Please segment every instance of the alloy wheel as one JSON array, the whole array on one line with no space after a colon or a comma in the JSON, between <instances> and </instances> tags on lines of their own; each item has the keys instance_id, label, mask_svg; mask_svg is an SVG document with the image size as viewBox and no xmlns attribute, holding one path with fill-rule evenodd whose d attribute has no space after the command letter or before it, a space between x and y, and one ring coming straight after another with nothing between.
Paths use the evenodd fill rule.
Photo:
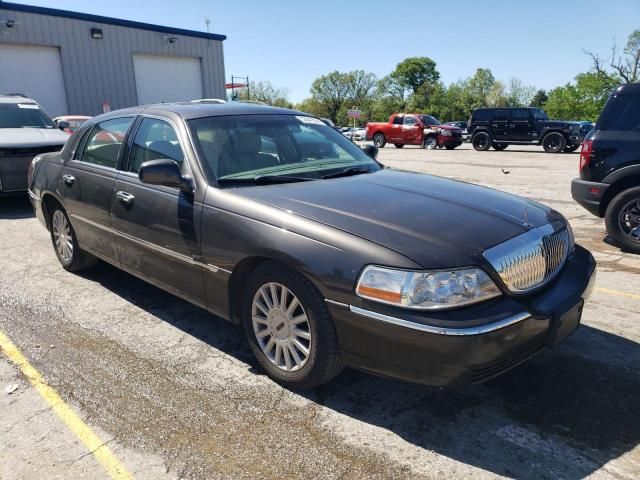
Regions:
<instances>
[{"instance_id":1,"label":"alloy wheel","mask_svg":"<svg viewBox=\"0 0 640 480\"><path fill-rule=\"evenodd\" d=\"M73 239L70 225L67 218L61 210L56 210L53 215L52 220L52 230L55 246L58 253L65 262L70 263L73 259Z\"/></svg>"},{"instance_id":2,"label":"alloy wheel","mask_svg":"<svg viewBox=\"0 0 640 480\"><path fill-rule=\"evenodd\" d=\"M433 137L427 137L424 142L424 148L431 150L435 149L437 145L437 139Z\"/></svg>"},{"instance_id":3,"label":"alloy wheel","mask_svg":"<svg viewBox=\"0 0 640 480\"><path fill-rule=\"evenodd\" d=\"M633 241L640 243L640 199L636 198L627 203L620 211L618 220L621 231Z\"/></svg>"},{"instance_id":4,"label":"alloy wheel","mask_svg":"<svg viewBox=\"0 0 640 480\"><path fill-rule=\"evenodd\" d=\"M275 282L270 282L261 286L254 295L252 306L252 325L257 342L264 355L278 368L287 372L297 371L304 367L309 358L313 339L309 322L305 309L293 292L283 285Z\"/></svg>"}]
</instances>

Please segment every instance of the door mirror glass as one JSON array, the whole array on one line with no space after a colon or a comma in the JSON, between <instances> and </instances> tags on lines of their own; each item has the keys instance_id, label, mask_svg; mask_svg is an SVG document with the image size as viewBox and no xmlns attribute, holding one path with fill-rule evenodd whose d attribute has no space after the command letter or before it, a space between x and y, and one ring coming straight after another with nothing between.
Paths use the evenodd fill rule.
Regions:
<instances>
[{"instance_id":1,"label":"door mirror glass","mask_svg":"<svg viewBox=\"0 0 640 480\"><path fill-rule=\"evenodd\" d=\"M375 145L369 144L368 144L363 147L363 150L367 155L375 160L377 157L379 149Z\"/></svg>"},{"instance_id":2,"label":"door mirror glass","mask_svg":"<svg viewBox=\"0 0 640 480\"><path fill-rule=\"evenodd\" d=\"M179 165L176 161L169 159L158 159L144 162L139 168L138 175L141 181L146 184L159 185L176 188L187 191L193 191L193 186L190 177L182 176Z\"/></svg>"},{"instance_id":3,"label":"door mirror glass","mask_svg":"<svg viewBox=\"0 0 640 480\"><path fill-rule=\"evenodd\" d=\"M55 121L57 128L64 131L66 129L70 128L70 124L68 121L60 120Z\"/></svg>"}]
</instances>

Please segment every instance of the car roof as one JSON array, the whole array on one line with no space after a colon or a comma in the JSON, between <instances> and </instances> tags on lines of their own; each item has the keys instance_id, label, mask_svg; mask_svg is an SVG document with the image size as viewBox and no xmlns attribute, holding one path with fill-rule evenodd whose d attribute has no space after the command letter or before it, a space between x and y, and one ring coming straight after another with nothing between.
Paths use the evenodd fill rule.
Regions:
<instances>
[{"instance_id":1,"label":"car roof","mask_svg":"<svg viewBox=\"0 0 640 480\"><path fill-rule=\"evenodd\" d=\"M620 86L616 89L614 93L617 94L636 94L640 93L640 83L629 83Z\"/></svg>"},{"instance_id":2,"label":"car roof","mask_svg":"<svg viewBox=\"0 0 640 480\"><path fill-rule=\"evenodd\" d=\"M18 94L6 94L4 95L0 95L0 103L7 104L30 103L38 104L36 101L26 96Z\"/></svg>"},{"instance_id":3,"label":"car roof","mask_svg":"<svg viewBox=\"0 0 640 480\"><path fill-rule=\"evenodd\" d=\"M290 114L309 115L302 112L283 108L250 103L232 102L222 104L212 103L177 102L175 103L167 103L148 105L137 107L146 113L163 112L170 112L178 115L186 119L200 118L214 116L245 115L268 114Z\"/></svg>"}]
</instances>

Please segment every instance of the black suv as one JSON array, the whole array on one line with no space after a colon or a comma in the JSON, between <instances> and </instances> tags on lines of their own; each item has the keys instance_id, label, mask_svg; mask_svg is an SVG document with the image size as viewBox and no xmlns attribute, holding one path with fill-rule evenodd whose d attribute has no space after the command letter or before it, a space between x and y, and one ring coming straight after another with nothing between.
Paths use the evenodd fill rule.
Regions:
<instances>
[{"instance_id":1,"label":"black suv","mask_svg":"<svg viewBox=\"0 0 640 480\"><path fill-rule=\"evenodd\" d=\"M605 217L608 234L623 248L636 253L640 253L640 83L622 85L612 94L600 115L595 127L585 139L580 156L580 177L572 181L572 196L581 205L596 216Z\"/></svg>"},{"instance_id":2,"label":"black suv","mask_svg":"<svg viewBox=\"0 0 640 480\"><path fill-rule=\"evenodd\" d=\"M516 108L500 107L475 109L469 122L468 133L471 137L471 141L475 150L480 151L485 151L492 147L496 150L504 150L509 145L542 145L545 151L549 153L572 152L579 148L586 132L580 122L550 120L545 112L539 108Z\"/></svg>"}]
</instances>

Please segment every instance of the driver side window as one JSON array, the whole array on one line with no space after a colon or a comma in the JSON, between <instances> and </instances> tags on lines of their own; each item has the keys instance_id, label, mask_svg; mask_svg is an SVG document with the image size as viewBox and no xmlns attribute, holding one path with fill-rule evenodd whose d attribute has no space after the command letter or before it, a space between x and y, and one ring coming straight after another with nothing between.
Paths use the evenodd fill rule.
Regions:
<instances>
[{"instance_id":1,"label":"driver side window","mask_svg":"<svg viewBox=\"0 0 640 480\"><path fill-rule=\"evenodd\" d=\"M180 166L185 158L182 150L176 133L172 126L167 122L159 119L151 118L144 118L141 122L134 139L127 165L127 171L137 173L142 163L150 160L163 159L170 159L176 161Z\"/></svg>"}]
</instances>

